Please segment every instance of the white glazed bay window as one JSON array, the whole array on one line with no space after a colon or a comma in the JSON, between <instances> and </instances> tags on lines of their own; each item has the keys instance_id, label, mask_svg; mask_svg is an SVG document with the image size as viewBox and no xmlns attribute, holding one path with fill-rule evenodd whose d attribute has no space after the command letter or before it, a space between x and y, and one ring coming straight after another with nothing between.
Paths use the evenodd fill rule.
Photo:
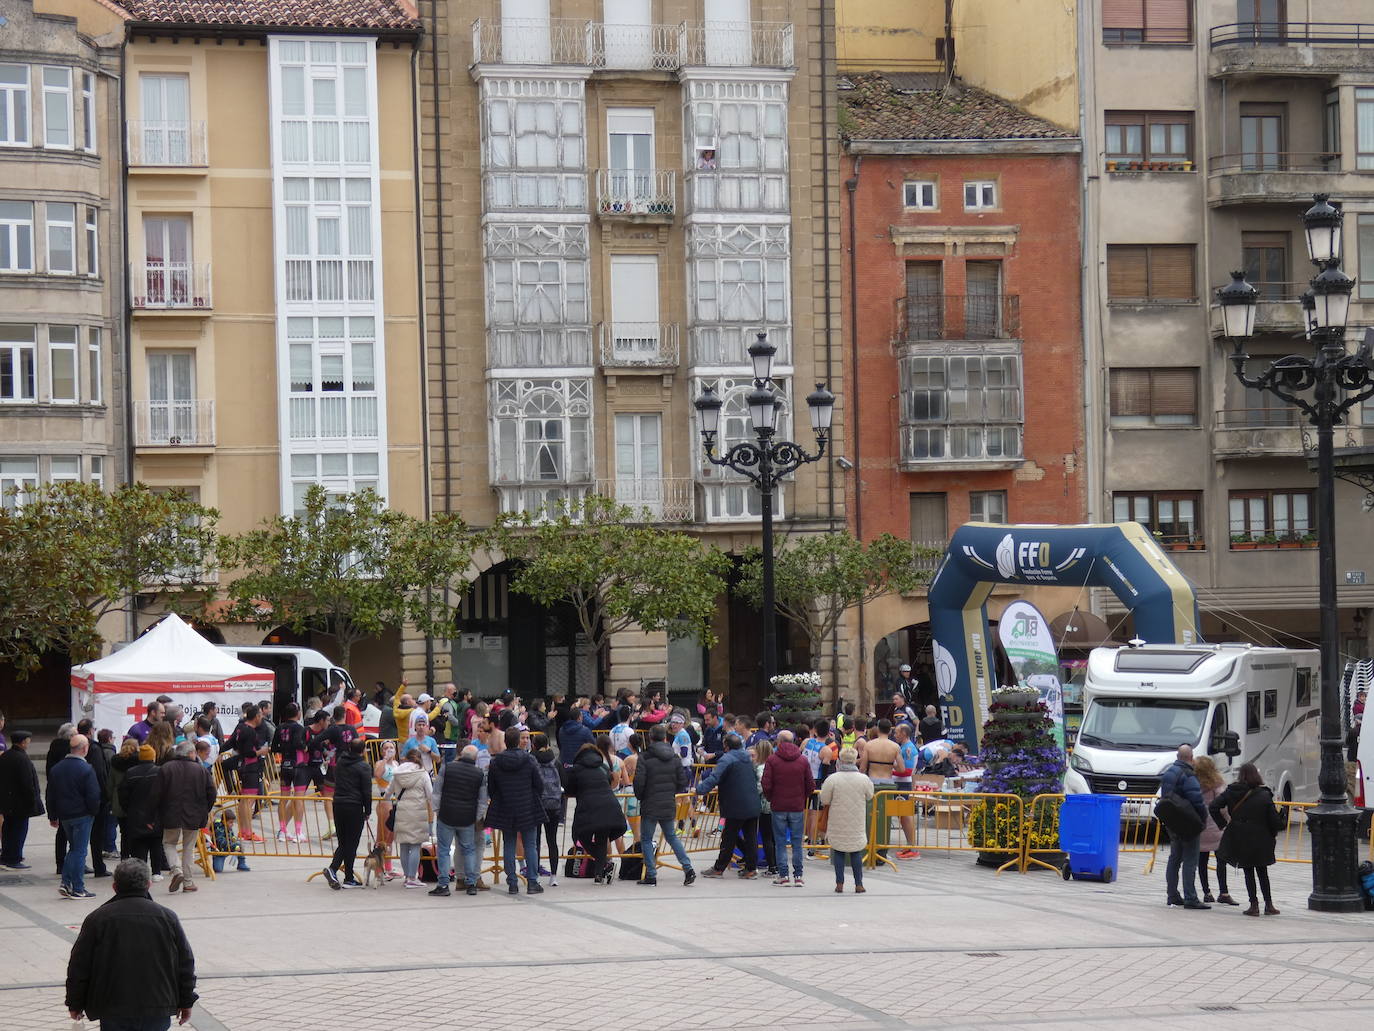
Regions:
<instances>
[{"instance_id":1,"label":"white glazed bay window","mask_svg":"<svg viewBox=\"0 0 1374 1031\"><path fill-rule=\"evenodd\" d=\"M295 453L290 456L290 472L292 504L292 514L298 518L304 515L306 495L310 487L320 484L332 498L367 489L381 490L378 453L365 452L327 452L323 453Z\"/></svg>"},{"instance_id":2,"label":"white glazed bay window","mask_svg":"<svg viewBox=\"0 0 1374 1031\"><path fill-rule=\"evenodd\" d=\"M982 347L976 351L960 353L906 350L899 359L901 460L905 463L1008 461L1021 458L1023 421L1021 356L1018 344Z\"/></svg>"},{"instance_id":3,"label":"white glazed bay window","mask_svg":"<svg viewBox=\"0 0 1374 1031\"><path fill-rule=\"evenodd\" d=\"M367 316L310 318L297 316L288 318L290 435L292 440L375 438L379 435L375 317Z\"/></svg>"},{"instance_id":4,"label":"white glazed bay window","mask_svg":"<svg viewBox=\"0 0 1374 1031\"><path fill-rule=\"evenodd\" d=\"M699 367L728 367L749 365L747 349L760 329L768 333L770 342L778 348L775 363L782 368L791 367L789 283L790 278L789 231L787 225L736 225L702 224L689 226L688 239L692 364Z\"/></svg>"},{"instance_id":5,"label":"white glazed bay window","mask_svg":"<svg viewBox=\"0 0 1374 1031\"><path fill-rule=\"evenodd\" d=\"M591 330L588 297L589 260L586 225L565 224L522 225L494 224L486 228L485 238L489 367L496 369L590 369L592 362Z\"/></svg>"},{"instance_id":6,"label":"white glazed bay window","mask_svg":"<svg viewBox=\"0 0 1374 1031\"><path fill-rule=\"evenodd\" d=\"M484 79L482 83L482 151L485 207L490 210L586 210L586 123L583 82L579 80L525 80Z\"/></svg>"},{"instance_id":7,"label":"white glazed bay window","mask_svg":"<svg viewBox=\"0 0 1374 1031\"><path fill-rule=\"evenodd\" d=\"M692 129L685 143L691 148L685 159L692 187L690 194L693 210L787 211L787 85L780 82L692 81L686 90L684 124Z\"/></svg>"},{"instance_id":8,"label":"white glazed bay window","mask_svg":"<svg viewBox=\"0 0 1374 1031\"><path fill-rule=\"evenodd\" d=\"M592 479L591 427L591 379L570 377L545 379L491 379L489 409L491 416L491 480L501 493L504 511L533 511L584 495Z\"/></svg>"},{"instance_id":9,"label":"white glazed bay window","mask_svg":"<svg viewBox=\"0 0 1374 1031\"><path fill-rule=\"evenodd\" d=\"M368 41L296 40L274 40L279 67L281 160L285 163L344 164L369 165L372 160L372 125L370 117L369 94L374 44Z\"/></svg>"},{"instance_id":10,"label":"white glazed bay window","mask_svg":"<svg viewBox=\"0 0 1374 1031\"><path fill-rule=\"evenodd\" d=\"M703 484L706 516L708 521L751 521L760 519L762 514L761 496L757 487L743 475L706 462L703 457L698 466L698 481ZM758 441L750 419L747 396L754 387L753 378L746 376L732 377L703 377L693 381L690 395L696 398L707 385L713 387L723 402L715 452L718 457L724 456L736 444L748 442L756 445ZM773 384L783 402L778 409L775 439L791 439L792 419L789 381L774 379ZM773 514L775 518L783 516L785 484L778 484L773 491ZM693 439L700 440L700 425L694 427Z\"/></svg>"}]
</instances>

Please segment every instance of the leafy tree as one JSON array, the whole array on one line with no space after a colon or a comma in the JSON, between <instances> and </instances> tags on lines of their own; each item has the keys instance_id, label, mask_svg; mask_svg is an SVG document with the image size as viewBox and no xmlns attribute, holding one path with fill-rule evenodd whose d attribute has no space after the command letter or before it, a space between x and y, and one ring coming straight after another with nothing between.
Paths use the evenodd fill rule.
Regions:
<instances>
[{"instance_id":1,"label":"leafy tree","mask_svg":"<svg viewBox=\"0 0 1374 1031\"><path fill-rule=\"evenodd\" d=\"M122 486L107 493L94 484L64 483L43 487L0 510L0 650L0 661L9 662L23 675L37 668L45 651L62 650L78 662L94 657L100 650L99 620L111 612L128 611L137 595L154 595L175 608L202 590L215 545L217 512L189 499L183 492L158 492L142 484Z\"/></svg>"},{"instance_id":2,"label":"leafy tree","mask_svg":"<svg viewBox=\"0 0 1374 1031\"><path fill-rule=\"evenodd\" d=\"M284 624L297 633L312 631L334 637L343 666L348 666L352 647L362 638L410 622L423 634L445 637L452 635L452 609L447 592L470 563L474 541L460 517L444 514L427 521L387 508L374 489L339 495L313 485L306 494L302 514L267 518L261 528L223 540L220 552L227 566L241 573L228 585L233 617L266 627Z\"/></svg>"},{"instance_id":3,"label":"leafy tree","mask_svg":"<svg viewBox=\"0 0 1374 1031\"><path fill-rule=\"evenodd\" d=\"M607 498L592 496L549 513L503 514L492 532L493 543L517 564L509 587L545 606L567 601L576 611L581 629L598 653L613 634L632 628L666 632L670 638L694 637L708 645L715 643L711 625L728 566L726 556L689 535L635 522L634 511Z\"/></svg>"},{"instance_id":4,"label":"leafy tree","mask_svg":"<svg viewBox=\"0 0 1374 1031\"><path fill-rule=\"evenodd\" d=\"M774 590L776 611L805 633L809 642L813 669L818 668L824 644L848 609L893 591L906 592L922 587L930 578L919 559L936 554L886 533L866 545L846 530L782 538L775 549ZM762 552L755 548L746 553L736 590L757 608L762 607Z\"/></svg>"}]
</instances>

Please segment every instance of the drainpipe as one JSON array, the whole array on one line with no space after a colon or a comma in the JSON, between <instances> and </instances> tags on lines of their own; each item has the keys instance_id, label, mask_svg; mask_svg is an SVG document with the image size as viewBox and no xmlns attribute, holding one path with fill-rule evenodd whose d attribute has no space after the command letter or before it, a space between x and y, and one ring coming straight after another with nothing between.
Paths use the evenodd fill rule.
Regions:
<instances>
[{"instance_id":1,"label":"drainpipe","mask_svg":"<svg viewBox=\"0 0 1374 1031\"><path fill-rule=\"evenodd\" d=\"M1099 181L1090 172L1090 162L1095 166L1097 152L1088 109L1090 46L1084 43L1092 29L1088 4L1080 4L1078 10L1078 98L1080 137L1083 144L1080 154L1080 312L1084 365L1082 410L1086 453L1084 462L1086 513L1088 523L1097 521L1101 500L1101 482L1098 463L1105 448L1094 446L1094 438L1100 436L1097 428L1098 394L1101 387L1096 356L1102 344L1100 336L1094 334L1092 327L1100 325L1096 285L1097 263L1097 224L1092 185Z\"/></svg>"},{"instance_id":2,"label":"drainpipe","mask_svg":"<svg viewBox=\"0 0 1374 1031\"><path fill-rule=\"evenodd\" d=\"M443 512L451 512L452 463L449 406L449 395L446 275L446 260L444 246L445 209L443 187L443 152L440 137L441 120L438 57L437 11L439 0L430 0L430 49L432 65L431 100L432 104L431 129L434 139L434 163L435 185L437 314L439 331L441 416L444 496Z\"/></svg>"},{"instance_id":3,"label":"drainpipe","mask_svg":"<svg viewBox=\"0 0 1374 1031\"><path fill-rule=\"evenodd\" d=\"M127 131L120 132L120 231L122 260L118 275L122 285L123 300L121 321L122 327L122 347L110 347L112 371L116 361L120 363L124 416L124 474L121 482L126 484L134 482L135 434L131 376L132 360L131 350L132 304L128 272L130 258L128 224L128 187L127 172L129 165ZM124 40L120 45L118 87L118 126L126 125L126 74L129 34L126 27ZM126 640L132 641L137 638L137 595L129 599L126 623ZM113 216L110 220L111 233L116 228ZM114 276L115 272L112 268L109 275ZM110 289L112 300L115 291Z\"/></svg>"},{"instance_id":4,"label":"drainpipe","mask_svg":"<svg viewBox=\"0 0 1374 1031\"><path fill-rule=\"evenodd\" d=\"M834 363L833 317L832 298L833 284L830 199L832 174L830 148L834 143L830 136L828 110L834 99L830 83L830 67L827 42L829 0L822 0L819 13L821 117L822 165L821 169L823 201L822 216L825 343L825 378L827 385L833 383ZM836 529L835 473L833 447L827 456L825 467L827 502L827 530L833 533ZM833 679L838 684L840 664L839 653L839 628L838 622L829 635Z\"/></svg>"},{"instance_id":5,"label":"drainpipe","mask_svg":"<svg viewBox=\"0 0 1374 1031\"><path fill-rule=\"evenodd\" d=\"M858 364L859 358L858 339L856 235L856 194L859 183L862 155L854 157L854 175L845 181L848 199L848 231L850 303L849 307L851 379L852 389L848 392L852 402L852 442L854 469L854 515L855 537L863 541L863 517L862 448L859 427L861 423L861 392L859 388ZM866 661L865 604L861 599L857 607L858 639L858 696L861 700L866 694Z\"/></svg>"}]
</instances>

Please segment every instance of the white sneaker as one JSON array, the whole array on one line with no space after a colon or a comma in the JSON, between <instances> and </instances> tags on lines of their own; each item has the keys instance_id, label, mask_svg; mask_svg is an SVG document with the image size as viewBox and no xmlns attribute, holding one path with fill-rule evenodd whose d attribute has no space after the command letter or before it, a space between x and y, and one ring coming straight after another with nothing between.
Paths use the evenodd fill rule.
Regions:
<instances>
[{"instance_id":1,"label":"white sneaker","mask_svg":"<svg viewBox=\"0 0 1374 1031\"><path fill-rule=\"evenodd\" d=\"M158 883L162 882L164 878L162 874L154 874L151 879L153 883Z\"/></svg>"},{"instance_id":2,"label":"white sneaker","mask_svg":"<svg viewBox=\"0 0 1374 1031\"><path fill-rule=\"evenodd\" d=\"M279 830L276 836L276 840L283 843L295 840L286 834L286 832Z\"/></svg>"}]
</instances>

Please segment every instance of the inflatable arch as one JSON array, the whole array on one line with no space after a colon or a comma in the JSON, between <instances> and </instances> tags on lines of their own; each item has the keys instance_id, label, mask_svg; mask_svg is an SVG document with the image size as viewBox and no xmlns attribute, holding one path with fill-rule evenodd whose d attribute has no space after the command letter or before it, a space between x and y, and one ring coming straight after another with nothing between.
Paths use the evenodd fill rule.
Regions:
<instances>
[{"instance_id":1,"label":"inflatable arch","mask_svg":"<svg viewBox=\"0 0 1374 1031\"><path fill-rule=\"evenodd\" d=\"M964 740L976 749L980 728L987 717L993 686L986 602L994 584L1110 588L1134 614L1136 634L1149 643L1193 643L1199 639L1196 593L1159 547L1149 530L1138 522L1058 526L969 523L956 530L930 587L928 598L936 679L951 740Z\"/></svg>"}]
</instances>

